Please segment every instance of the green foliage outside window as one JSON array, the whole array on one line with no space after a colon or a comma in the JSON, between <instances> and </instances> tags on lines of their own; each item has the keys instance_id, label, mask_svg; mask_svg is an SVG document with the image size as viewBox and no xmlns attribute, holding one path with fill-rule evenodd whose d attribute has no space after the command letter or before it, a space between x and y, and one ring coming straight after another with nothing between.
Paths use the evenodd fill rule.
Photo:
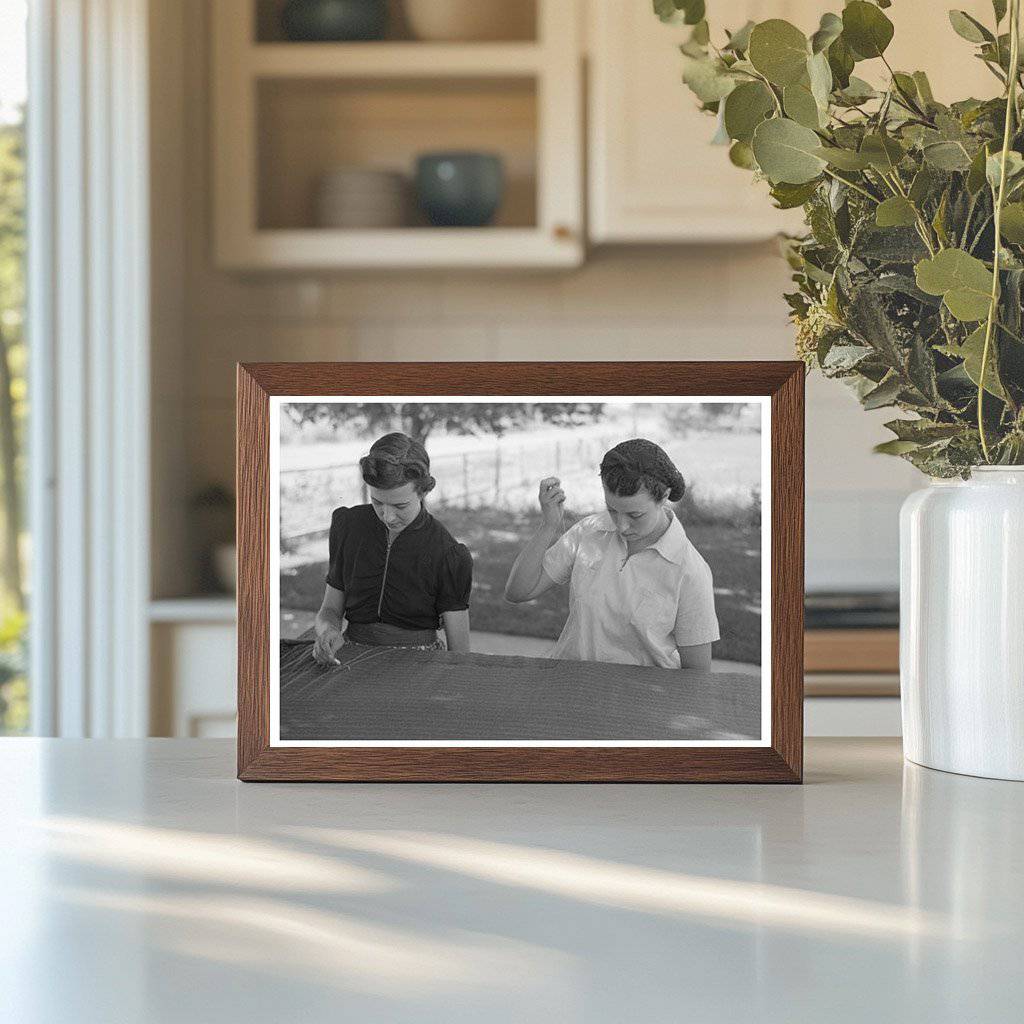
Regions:
<instances>
[{"instance_id":1,"label":"green foliage outside window","mask_svg":"<svg viewBox=\"0 0 1024 1024\"><path fill-rule=\"evenodd\" d=\"M26 232L25 227L25 177L24 116L14 121L0 124L0 572L0 733L24 732L28 725L28 691L24 654L26 626L22 560L23 556L24 431L27 414L26 368L27 356L24 333Z\"/></svg>"}]
</instances>

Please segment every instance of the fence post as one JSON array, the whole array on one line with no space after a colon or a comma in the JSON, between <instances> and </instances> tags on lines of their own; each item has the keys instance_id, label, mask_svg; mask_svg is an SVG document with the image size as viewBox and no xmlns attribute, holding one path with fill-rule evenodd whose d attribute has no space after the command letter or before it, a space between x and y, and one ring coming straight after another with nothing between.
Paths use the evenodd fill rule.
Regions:
<instances>
[{"instance_id":1,"label":"fence post","mask_svg":"<svg viewBox=\"0 0 1024 1024\"><path fill-rule=\"evenodd\" d=\"M469 505L468 465L468 453L463 453L462 460L463 501L463 507L468 509Z\"/></svg>"},{"instance_id":2,"label":"fence post","mask_svg":"<svg viewBox=\"0 0 1024 1024\"><path fill-rule=\"evenodd\" d=\"M556 440L555 445L555 462L556 476L561 476L561 447L560 440Z\"/></svg>"},{"instance_id":3,"label":"fence post","mask_svg":"<svg viewBox=\"0 0 1024 1024\"><path fill-rule=\"evenodd\" d=\"M495 454L494 501L495 506L499 506L501 499L501 452L500 445L496 443Z\"/></svg>"}]
</instances>

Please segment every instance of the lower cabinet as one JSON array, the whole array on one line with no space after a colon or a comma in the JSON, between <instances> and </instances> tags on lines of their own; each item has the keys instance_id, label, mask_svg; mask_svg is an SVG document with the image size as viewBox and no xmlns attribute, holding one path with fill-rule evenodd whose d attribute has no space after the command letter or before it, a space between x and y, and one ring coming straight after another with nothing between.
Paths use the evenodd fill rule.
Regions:
<instances>
[{"instance_id":1,"label":"lower cabinet","mask_svg":"<svg viewBox=\"0 0 1024 1024\"><path fill-rule=\"evenodd\" d=\"M236 631L234 622L155 622L151 628L151 735L196 738L234 737L236 732Z\"/></svg>"},{"instance_id":2,"label":"lower cabinet","mask_svg":"<svg viewBox=\"0 0 1024 1024\"><path fill-rule=\"evenodd\" d=\"M236 634L234 621L177 621L154 621L152 628L152 735L190 737L234 737L236 717ZM838 680L858 678L837 673L827 677L809 674L807 689L812 695L804 699L806 736L896 736L901 734L900 711L896 677L871 692L889 695L849 696L850 688L834 684ZM880 683L887 677L876 675L874 681Z\"/></svg>"}]
</instances>

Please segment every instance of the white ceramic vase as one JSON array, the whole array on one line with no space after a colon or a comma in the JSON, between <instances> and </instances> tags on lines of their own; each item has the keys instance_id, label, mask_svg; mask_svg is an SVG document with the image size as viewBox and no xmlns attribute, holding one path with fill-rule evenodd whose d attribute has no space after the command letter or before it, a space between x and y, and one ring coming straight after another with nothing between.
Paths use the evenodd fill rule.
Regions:
<instances>
[{"instance_id":1,"label":"white ceramic vase","mask_svg":"<svg viewBox=\"0 0 1024 1024\"><path fill-rule=\"evenodd\" d=\"M925 766L962 774L1024 781L1024 467L976 467L970 480L937 480L909 496L901 510L901 591L900 664L904 754L909 760Z\"/></svg>"}]
</instances>

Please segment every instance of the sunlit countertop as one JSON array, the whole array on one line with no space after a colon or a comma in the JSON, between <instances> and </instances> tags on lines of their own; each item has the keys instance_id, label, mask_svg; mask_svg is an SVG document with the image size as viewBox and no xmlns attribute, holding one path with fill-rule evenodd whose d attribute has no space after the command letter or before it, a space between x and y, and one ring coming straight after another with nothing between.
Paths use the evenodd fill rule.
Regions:
<instances>
[{"instance_id":1,"label":"sunlit countertop","mask_svg":"<svg viewBox=\"0 0 1024 1024\"><path fill-rule=\"evenodd\" d=\"M170 740L131 741L0 740L0 1020L4 1024L162 1022L588 1022L1001 1022L1018 1020L1024 1003L1024 785L948 775L902 763L897 740L808 740L805 786L441 785L243 785L234 780L234 746L228 741Z\"/></svg>"}]
</instances>

